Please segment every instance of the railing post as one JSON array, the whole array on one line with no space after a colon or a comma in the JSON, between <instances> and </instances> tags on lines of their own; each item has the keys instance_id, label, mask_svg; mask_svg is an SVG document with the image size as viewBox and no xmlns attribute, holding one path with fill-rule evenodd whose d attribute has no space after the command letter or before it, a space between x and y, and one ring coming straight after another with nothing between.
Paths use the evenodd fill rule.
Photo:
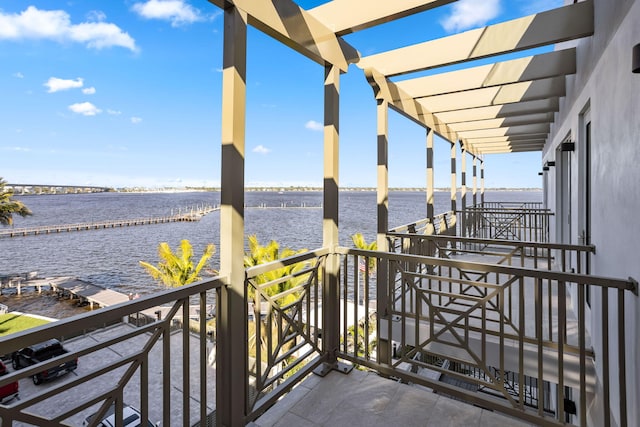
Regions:
<instances>
[{"instance_id":1,"label":"railing post","mask_svg":"<svg viewBox=\"0 0 640 427\"><path fill-rule=\"evenodd\" d=\"M388 140L388 101L381 99L377 99L377 143L378 147L377 202L377 241L378 251L389 252L388 241L386 238L386 233L388 229ZM388 306L388 288L386 282L388 278L388 262L385 260L380 260L376 277L376 294L377 306L376 308L378 323L381 318L388 316L387 310ZM378 346L378 355L379 359L382 363L386 363L391 360L389 340L385 340L379 339Z\"/></svg>"},{"instance_id":2,"label":"railing post","mask_svg":"<svg viewBox=\"0 0 640 427\"><path fill-rule=\"evenodd\" d=\"M224 12L222 131L220 232L220 258L221 274L229 280L220 290L218 302L216 392L217 426L245 426L245 420L248 382L246 322L247 310L246 300L245 273L243 262L244 248L244 158L245 146L247 13L230 5Z\"/></svg>"}]
</instances>

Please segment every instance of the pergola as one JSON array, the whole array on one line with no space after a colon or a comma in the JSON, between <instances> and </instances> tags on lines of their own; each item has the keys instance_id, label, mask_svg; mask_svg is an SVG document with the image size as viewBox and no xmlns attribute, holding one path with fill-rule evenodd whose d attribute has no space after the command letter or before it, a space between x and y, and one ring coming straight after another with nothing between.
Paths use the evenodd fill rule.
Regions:
<instances>
[{"instance_id":1,"label":"pergola","mask_svg":"<svg viewBox=\"0 0 640 427\"><path fill-rule=\"evenodd\" d=\"M218 306L222 345L218 354L221 364L230 369L217 372L219 384L228 394L218 393L217 407L225 424L240 425L245 392L243 380L247 370L244 360L233 355L244 354L246 332L243 328L244 302L244 180L246 57L247 25L253 26L323 66L325 74L323 246L330 249L338 246L338 157L340 76L354 63L363 70L377 100L378 204L378 248L385 250L384 234L388 228L388 112L390 108L425 128L427 143L427 217L433 217L433 141L435 133L452 144L452 207L455 211L456 172L455 167L456 144L461 146L463 206L466 189L466 154L472 154L475 186L477 160L481 161L481 180L483 176L483 154L542 151L565 89L566 76L576 72L576 50L570 47L540 54L425 76L420 72L555 44L592 35L594 30L594 0L585 0L552 10L365 57L341 37L348 34L449 4L456 0L333 0L306 11L291 0L208 0L224 10L224 31L220 261L222 276L229 280ZM337 259L327 264L327 279L323 301L336 300L334 281L338 267ZM326 336L328 353L338 345ZM324 318L332 322L334 312ZM337 360L329 354L328 361Z\"/></svg>"}]
</instances>

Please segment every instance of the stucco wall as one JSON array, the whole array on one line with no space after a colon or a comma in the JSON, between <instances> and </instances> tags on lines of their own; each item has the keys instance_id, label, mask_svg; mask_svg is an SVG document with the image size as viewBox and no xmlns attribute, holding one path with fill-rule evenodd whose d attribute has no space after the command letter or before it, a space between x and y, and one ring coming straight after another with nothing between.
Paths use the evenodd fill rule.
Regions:
<instances>
[{"instance_id":1,"label":"stucco wall","mask_svg":"<svg viewBox=\"0 0 640 427\"><path fill-rule=\"evenodd\" d=\"M595 35L578 43L578 74L567 79L568 89L543 155L544 160L555 160L557 146L569 132L577 143L582 138L580 116L586 108L590 109L592 127L591 190L591 242L597 246L597 252L592 258L591 273L597 275L640 279L640 74L631 73L632 46L640 42L640 0L595 0ZM629 425L640 425L640 326L640 302L637 296L627 293L625 301L626 317L626 330L627 380L630 392L627 396ZM577 148L572 154L572 183L571 202L572 242L577 243L579 215L580 172L577 167L583 154L578 143ZM591 316L592 332L596 354L601 354L600 294L594 291ZM555 201L557 171L552 171L548 176L549 200ZM610 330L611 358L617 358L617 330ZM609 302L611 316L617 316L617 297L611 292ZM617 360L612 360L612 366L617 373ZM612 385L618 385L617 377L612 377ZM617 400L617 390L612 390L612 397ZM617 406L611 409L617 417ZM555 209L555 202L548 207Z\"/></svg>"}]
</instances>

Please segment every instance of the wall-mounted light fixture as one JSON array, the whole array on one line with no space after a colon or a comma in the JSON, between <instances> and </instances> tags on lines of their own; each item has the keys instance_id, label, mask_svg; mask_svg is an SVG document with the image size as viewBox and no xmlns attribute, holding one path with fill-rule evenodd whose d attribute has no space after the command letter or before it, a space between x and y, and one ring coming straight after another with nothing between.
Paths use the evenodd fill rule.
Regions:
<instances>
[{"instance_id":1,"label":"wall-mounted light fixture","mask_svg":"<svg viewBox=\"0 0 640 427\"><path fill-rule=\"evenodd\" d=\"M545 166L541 169L543 169L543 171L549 171L549 167L547 166Z\"/></svg>"},{"instance_id":2,"label":"wall-mounted light fixture","mask_svg":"<svg viewBox=\"0 0 640 427\"><path fill-rule=\"evenodd\" d=\"M575 143L571 141L569 141L561 143L561 151L566 152L570 152L575 150Z\"/></svg>"},{"instance_id":3,"label":"wall-mounted light fixture","mask_svg":"<svg viewBox=\"0 0 640 427\"><path fill-rule=\"evenodd\" d=\"M538 174L539 176L543 176L543 172L539 172Z\"/></svg>"},{"instance_id":4,"label":"wall-mounted light fixture","mask_svg":"<svg viewBox=\"0 0 640 427\"><path fill-rule=\"evenodd\" d=\"M632 53L632 72L635 73L640 73L640 44L636 44L633 48Z\"/></svg>"},{"instance_id":5,"label":"wall-mounted light fixture","mask_svg":"<svg viewBox=\"0 0 640 427\"><path fill-rule=\"evenodd\" d=\"M555 161L547 161L545 165L549 167L554 167L555 165Z\"/></svg>"}]
</instances>

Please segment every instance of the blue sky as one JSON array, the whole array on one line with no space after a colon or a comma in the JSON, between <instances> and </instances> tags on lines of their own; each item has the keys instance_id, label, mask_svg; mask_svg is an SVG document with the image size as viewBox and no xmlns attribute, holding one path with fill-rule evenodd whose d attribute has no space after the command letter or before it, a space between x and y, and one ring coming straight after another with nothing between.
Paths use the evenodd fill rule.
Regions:
<instances>
[{"instance_id":1,"label":"blue sky","mask_svg":"<svg viewBox=\"0 0 640 427\"><path fill-rule=\"evenodd\" d=\"M1 0L0 13L0 177L14 183L78 184L120 187L218 186L220 178L220 141L223 22L221 11L206 0L15 1ZM246 161L246 185L322 185L323 68L251 28L248 43ZM563 5L563 0L461 0L450 5L376 28L345 36L364 56ZM340 184L344 186L376 186L376 116L374 95L361 70L354 65L341 77ZM425 187L425 131L420 127L390 111L389 184L393 187ZM486 187L540 187L540 153L485 156ZM449 187L449 143L435 139L435 186ZM300 5L308 9L324 1L300 0ZM467 164L470 186L471 160Z\"/></svg>"}]
</instances>

